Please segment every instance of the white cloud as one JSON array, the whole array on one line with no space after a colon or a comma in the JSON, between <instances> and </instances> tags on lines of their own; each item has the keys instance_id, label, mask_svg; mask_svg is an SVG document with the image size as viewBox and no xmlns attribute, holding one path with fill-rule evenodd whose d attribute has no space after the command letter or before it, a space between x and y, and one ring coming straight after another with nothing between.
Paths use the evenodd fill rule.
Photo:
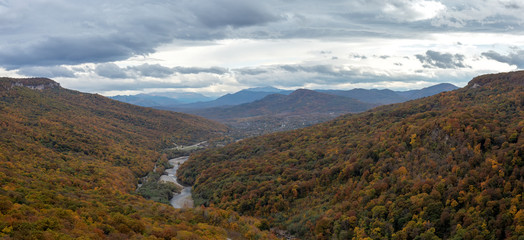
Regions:
<instances>
[{"instance_id":1,"label":"white cloud","mask_svg":"<svg viewBox=\"0 0 524 240\"><path fill-rule=\"evenodd\" d=\"M400 21L410 21L408 22L417 21L431 19L437 16L442 12L446 10L446 6L440 2L435 1L417 0L399 0L395 1L387 1L382 9L384 13L393 18Z\"/></svg>"}]
</instances>

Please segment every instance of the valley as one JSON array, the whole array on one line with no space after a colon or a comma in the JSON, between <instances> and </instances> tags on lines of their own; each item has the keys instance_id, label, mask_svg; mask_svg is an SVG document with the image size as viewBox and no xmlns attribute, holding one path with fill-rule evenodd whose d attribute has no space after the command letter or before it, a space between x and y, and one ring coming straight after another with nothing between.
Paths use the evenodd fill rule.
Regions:
<instances>
[{"instance_id":1,"label":"valley","mask_svg":"<svg viewBox=\"0 0 524 240\"><path fill-rule=\"evenodd\" d=\"M472 80L466 87L402 103L373 107L356 100L303 90L284 95L269 95L264 99L230 108L226 111L215 110L206 113L224 119L232 115L239 127L234 130L220 123L197 116L129 105L98 96L64 89L49 79L1 79L0 90L1 127L0 150L0 220L1 236L7 239L54 238L86 236L101 239L122 239L148 237L152 239L254 239L274 239L291 236L301 239L393 238L398 239L495 238L516 239L524 233L522 198L523 184L524 71L480 76ZM324 122L307 126L293 123L307 120L303 113L315 115ZM271 124L278 125L281 132L272 133ZM350 106L358 113L343 114ZM265 119L265 113L279 113ZM260 131L249 130L255 125Z\"/></svg>"},{"instance_id":2,"label":"valley","mask_svg":"<svg viewBox=\"0 0 524 240\"><path fill-rule=\"evenodd\" d=\"M73 1L53 0L0 0L0 240L524 240L524 0L345 0L341 1L247 0Z\"/></svg>"}]
</instances>

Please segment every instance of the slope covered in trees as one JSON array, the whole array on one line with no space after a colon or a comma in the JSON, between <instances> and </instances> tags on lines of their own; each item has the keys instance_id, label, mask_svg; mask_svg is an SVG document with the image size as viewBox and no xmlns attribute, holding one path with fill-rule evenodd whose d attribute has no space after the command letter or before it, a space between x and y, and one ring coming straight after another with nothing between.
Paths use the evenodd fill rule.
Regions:
<instances>
[{"instance_id":1,"label":"slope covered in trees","mask_svg":"<svg viewBox=\"0 0 524 240\"><path fill-rule=\"evenodd\" d=\"M101 96L82 93L61 88L56 82L48 79L22 79L0 78L0 239L71 239L81 237L85 239L177 239L199 239L249 236L272 237L258 230L255 219L245 219L232 212L208 208L182 211L175 210L170 206L146 200L134 193L138 178L153 170L156 162L159 166L157 171L163 171L161 163L167 160L165 155L160 154L159 150L173 143L184 144L220 137L226 129L223 125L199 117L139 107L111 100Z\"/></svg>"},{"instance_id":2,"label":"slope covered in trees","mask_svg":"<svg viewBox=\"0 0 524 240\"><path fill-rule=\"evenodd\" d=\"M212 149L194 156L181 167L178 177L194 185L195 204L212 205L246 214L264 217L272 224L304 238L329 239L371 238L378 239L519 239L524 235L524 93L524 71L478 76L462 89L404 103L379 107L361 114L343 116L329 122L302 129L243 140L220 149Z\"/></svg>"}]
</instances>

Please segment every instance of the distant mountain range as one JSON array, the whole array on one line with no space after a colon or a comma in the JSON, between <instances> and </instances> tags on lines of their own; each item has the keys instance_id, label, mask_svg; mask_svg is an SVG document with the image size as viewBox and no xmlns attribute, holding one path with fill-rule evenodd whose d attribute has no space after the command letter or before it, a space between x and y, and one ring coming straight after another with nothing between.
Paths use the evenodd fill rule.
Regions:
<instances>
[{"instance_id":1,"label":"distant mountain range","mask_svg":"<svg viewBox=\"0 0 524 240\"><path fill-rule=\"evenodd\" d=\"M216 99L213 99L197 93L162 93L130 95L121 95L110 97L111 98L120 101L146 107L155 107L163 109L167 108L184 112L188 109L198 109L238 105L252 102L262 99L267 96L276 93L287 95L293 92L293 90L285 90L272 87L260 87L245 89L235 93L227 94ZM433 95L445 91L449 91L459 88L451 84L447 83L443 83L418 90L402 91L395 91L387 89L380 90L378 89L363 89L341 90L314 90L316 91L329 94L352 98L366 103L385 104L397 103Z\"/></svg>"}]
</instances>

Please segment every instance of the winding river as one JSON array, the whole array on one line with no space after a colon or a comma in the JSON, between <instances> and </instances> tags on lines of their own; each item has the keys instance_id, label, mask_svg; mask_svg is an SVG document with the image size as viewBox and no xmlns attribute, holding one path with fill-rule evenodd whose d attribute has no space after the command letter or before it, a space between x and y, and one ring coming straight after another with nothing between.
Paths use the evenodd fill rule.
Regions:
<instances>
[{"instance_id":1,"label":"winding river","mask_svg":"<svg viewBox=\"0 0 524 240\"><path fill-rule=\"evenodd\" d=\"M170 201L171 205L175 208L193 208L193 202L191 194L191 186L184 186L178 183L176 176L177 171L180 165L185 162L188 158L188 156L180 157L169 160L169 163L174 167L165 170L165 175L161 175L160 181L171 182L183 188L180 194L175 193L173 197Z\"/></svg>"}]
</instances>

